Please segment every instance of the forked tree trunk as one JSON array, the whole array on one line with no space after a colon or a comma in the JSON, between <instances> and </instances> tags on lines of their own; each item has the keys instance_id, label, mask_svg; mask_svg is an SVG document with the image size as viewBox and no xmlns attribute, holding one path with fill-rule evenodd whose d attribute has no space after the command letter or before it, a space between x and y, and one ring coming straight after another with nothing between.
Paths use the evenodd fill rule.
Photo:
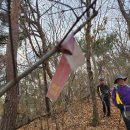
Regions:
<instances>
[{"instance_id":1,"label":"forked tree trunk","mask_svg":"<svg viewBox=\"0 0 130 130\"><path fill-rule=\"evenodd\" d=\"M6 55L6 66L7 82L8 82L14 78L17 74L17 66L16 62L17 58L17 54L18 36L18 21L19 13L20 1L18 0L13 0L12 2L9 0L8 0L9 6L9 29L9 38L7 46ZM18 97L19 90L18 85L17 85L13 87L7 92L5 101L4 106L4 113L2 119L1 125L0 126L0 130L15 130L17 115ZM11 6L11 10L10 8Z\"/></svg>"}]
</instances>

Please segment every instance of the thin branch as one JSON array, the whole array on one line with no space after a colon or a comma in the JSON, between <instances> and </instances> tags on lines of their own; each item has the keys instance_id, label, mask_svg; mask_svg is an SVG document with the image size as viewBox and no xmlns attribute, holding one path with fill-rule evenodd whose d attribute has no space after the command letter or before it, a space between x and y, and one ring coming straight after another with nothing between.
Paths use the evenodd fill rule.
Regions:
<instances>
[{"instance_id":1,"label":"thin branch","mask_svg":"<svg viewBox=\"0 0 130 130\"><path fill-rule=\"evenodd\" d=\"M86 7L87 5L87 3L82 0L80 0L82 5L83 3Z\"/></svg>"},{"instance_id":2,"label":"thin branch","mask_svg":"<svg viewBox=\"0 0 130 130\"><path fill-rule=\"evenodd\" d=\"M0 9L6 12L7 12L9 11L1 7Z\"/></svg>"},{"instance_id":3,"label":"thin branch","mask_svg":"<svg viewBox=\"0 0 130 130\"><path fill-rule=\"evenodd\" d=\"M47 14L49 15L60 13L63 13L68 11L75 10L82 8L85 8L87 6L82 6L80 7L76 7L72 9L68 9L59 11L57 12Z\"/></svg>"},{"instance_id":4,"label":"thin branch","mask_svg":"<svg viewBox=\"0 0 130 130\"><path fill-rule=\"evenodd\" d=\"M93 19L98 13L96 10L95 13L90 17L82 24L74 31L74 35L75 34L80 31L83 27Z\"/></svg>"},{"instance_id":5,"label":"thin branch","mask_svg":"<svg viewBox=\"0 0 130 130\"><path fill-rule=\"evenodd\" d=\"M78 17L73 8L73 7L70 6L59 1L51 0L47 0L50 1L60 4L69 8L70 8L76 17L77 19Z\"/></svg>"},{"instance_id":6,"label":"thin branch","mask_svg":"<svg viewBox=\"0 0 130 130\"><path fill-rule=\"evenodd\" d=\"M123 4L121 0L117 0L118 2L118 4L120 8L120 10L125 19L128 20L129 16L128 18L128 15L125 10L123 6Z\"/></svg>"},{"instance_id":7,"label":"thin branch","mask_svg":"<svg viewBox=\"0 0 130 130\"><path fill-rule=\"evenodd\" d=\"M93 8L93 6L96 2L98 0L94 0L91 5L88 6L84 12L80 15L72 26L69 30L61 41L61 44L63 42L68 35L79 21L85 14L87 12L91 9L89 8ZM60 43L59 47L61 45Z\"/></svg>"},{"instance_id":8,"label":"thin branch","mask_svg":"<svg viewBox=\"0 0 130 130\"><path fill-rule=\"evenodd\" d=\"M40 19L40 13L38 5L38 0L36 0L36 4L37 16L37 21L41 20Z\"/></svg>"},{"instance_id":9,"label":"thin branch","mask_svg":"<svg viewBox=\"0 0 130 130\"><path fill-rule=\"evenodd\" d=\"M53 6L55 6L56 3L52 4L54 5L50 5L52 6L48 8L45 12L40 15L40 17L41 17L46 14L49 10L51 10Z\"/></svg>"},{"instance_id":10,"label":"thin branch","mask_svg":"<svg viewBox=\"0 0 130 130\"><path fill-rule=\"evenodd\" d=\"M120 10L123 16L127 23L128 28L128 32L129 32L128 34L130 39L130 16L130 15L126 13L125 9L124 8L123 4L121 0L117 0L120 8Z\"/></svg>"}]
</instances>

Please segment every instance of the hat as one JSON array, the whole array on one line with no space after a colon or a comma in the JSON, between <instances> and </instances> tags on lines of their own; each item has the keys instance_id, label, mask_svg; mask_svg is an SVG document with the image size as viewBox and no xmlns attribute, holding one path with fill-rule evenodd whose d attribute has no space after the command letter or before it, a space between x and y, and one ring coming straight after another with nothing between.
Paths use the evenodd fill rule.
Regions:
<instances>
[{"instance_id":1,"label":"hat","mask_svg":"<svg viewBox=\"0 0 130 130\"><path fill-rule=\"evenodd\" d=\"M98 79L100 80L98 81L104 81L104 78L102 77Z\"/></svg>"},{"instance_id":2,"label":"hat","mask_svg":"<svg viewBox=\"0 0 130 130\"><path fill-rule=\"evenodd\" d=\"M121 79L125 81L127 80L127 77L125 77L121 75L117 75L115 78L114 84L116 84L118 79Z\"/></svg>"}]
</instances>

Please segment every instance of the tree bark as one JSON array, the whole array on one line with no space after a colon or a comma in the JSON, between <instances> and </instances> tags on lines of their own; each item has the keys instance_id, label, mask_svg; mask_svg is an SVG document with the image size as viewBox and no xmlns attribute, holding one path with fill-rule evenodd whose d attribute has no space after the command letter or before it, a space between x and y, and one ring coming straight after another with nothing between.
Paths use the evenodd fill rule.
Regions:
<instances>
[{"instance_id":1,"label":"tree bark","mask_svg":"<svg viewBox=\"0 0 130 130\"><path fill-rule=\"evenodd\" d=\"M44 82L44 86L45 100L46 110L48 117L51 115L50 106L49 102L49 98L47 97L46 96L48 89L47 79L46 70L46 64L43 64L43 72Z\"/></svg>"},{"instance_id":2,"label":"tree bark","mask_svg":"<svg viewBox=\"0 0 130 130\"><path fill-rule=\"evenodd\" d=\"M92 124L93 126L97 126L99 122L98 113L97 103L95 89L94 84L93 73L91 68L91 64L92 50L91 44L92 40L91 35L91 20L87 25L86 29L85 27L85 32L86 48L86 55L87 69L89 81L90 92L92 100L93 112ZM87 5L90 5L91 4L91 0L86 0ZM90 17L90 11L87 12L87 17Z\"/></svg>"},{"instance_id":3,"label":"tree bark","mask_svg":"<svg viewBox=\"0 0 130 130\"><path fill-rule=\"evenodd\" d=\"M49 72L50 75L48 76L51 76L52 79L51 69L50 71L49 65L49 61L47 59L47 61L43 63L43 70L44 84L45 90L44 88L45 95L45 99L46 111L48 114L49 117L51 113L50 112L49 98L47 97L46 96L48 90L47 77L46 72ZM47 45L46 41L45 34L42 29L39 22L37 23L38 31L38 32L40 36L42 43L42 45L43 55L47 53L47 47L46 43Z\"/></svg>"},{"instance_id":4,"label":"tree bark","mask_svg":"<svg viewBox=\"0 0 130 130\"><path fill-rule=\"evenodd\" d=\"M16 0L12 1L8 1L9 15L9 38L7 46L6 55L6 66L7 82L8 82L13 79L17 76L17 66L16 62L17 58L17 54L18 36L18 24L19 12L20 2L19 0ZM15 85L8 91L5 99L4 108L4 113L3 115L1 124L0 129L3 130L15 130L16 121L17 117L17 112L18 100L18 96L19 90L18 85ZM12 7L11 9L9 8Z\"/></svg>"}]
</instances>

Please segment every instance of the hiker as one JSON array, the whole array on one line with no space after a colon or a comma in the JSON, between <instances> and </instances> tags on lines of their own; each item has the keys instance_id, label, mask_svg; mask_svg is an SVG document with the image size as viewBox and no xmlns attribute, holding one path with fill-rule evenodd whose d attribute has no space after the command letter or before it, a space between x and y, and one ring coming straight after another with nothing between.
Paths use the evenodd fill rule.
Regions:
<instances>
[{"instance_id":1,"label":"hiker","mask_svg":"<svg viewBox=\"0 0 130 130\"><path fill-rule=\"evenodd\" d=\"M112 101L115 106L120 109L121 114L125 123L127 130L130 130L130 88L125 82L127 79L128 78L121 75L117 75L115 79L114 84L115 84L113 89L112 92Z\"/></svg>"},{"instance_id":2,"label":"hiker","mask_svg":"<svg viewBox=\"0 0 130 130\"><path fill-rule=\"evenodd\" d=\"M105 84L104 79L105 78L100 78L99 81L99 85L97 87L97 91L98 95L100 98L102 102L103 109L103 113L104 113L103 117L107 116L108 118L111 114L110 107L110 91L109 86Z\"/></svg>"}]
</instances>

